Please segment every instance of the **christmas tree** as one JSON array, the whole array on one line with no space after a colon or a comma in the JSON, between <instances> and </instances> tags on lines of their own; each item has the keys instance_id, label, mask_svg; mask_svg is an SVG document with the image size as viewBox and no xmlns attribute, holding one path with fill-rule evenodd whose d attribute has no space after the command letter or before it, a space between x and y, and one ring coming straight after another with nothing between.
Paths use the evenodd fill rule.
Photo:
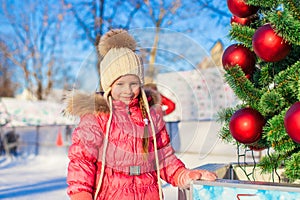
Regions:
<instances>
[{"instance_id":1,"label":"christmas tree","mask_svg":"<svg viewBox=\"0 0 300 200\"><path fill-rule=\"evenodd\" d=\"M240 147L251 149L267 149L269 152L260 159L258 165L262 170L263 173L272 173L281 167L284 167L284 175L287 179L289 183L300 179L300 80L300 0L227 0L227 4L229 9L232 14L229 36L234 43L224 50L222 61L225 72L225 79L240 100L241 104L222 110L218 113L218 119L223 125L220 131L220 137L225 141L237 144Z\"/></svg>"}]
</instances>

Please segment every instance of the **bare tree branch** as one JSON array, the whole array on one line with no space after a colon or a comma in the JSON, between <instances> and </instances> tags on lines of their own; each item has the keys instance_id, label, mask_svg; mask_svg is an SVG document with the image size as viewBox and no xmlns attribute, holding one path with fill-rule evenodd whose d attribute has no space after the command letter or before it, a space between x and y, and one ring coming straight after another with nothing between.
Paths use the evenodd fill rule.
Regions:
<instances>
[{"instance_id":1,"label":"bare tree branch","mask_svg":"<svg viewBox=\"0 0 300 200\"><path fill-rule=\"evenodd\" d=\"M11 5L15 9L8 8L6 3L2 8L5 15L7 23L8 21L7 27L10 27L14 34L10 33L11 38L4 40L5 34L0 34L0 38L3 36L0 47L0 51L3 52L4 56L16 65L21 68L24 73L25 86L29 91L36 90L36 96L40 99L44 99L46 95L48 95L53 85L53 67L57 66L55 53L57 49L58 34L60 30L60 24L62 23L60 10L53 8L53 4L40 0L36 1L30 1L26 4ZM21 17L19 16L21 12Z\"/></svg>"}]
</instances>

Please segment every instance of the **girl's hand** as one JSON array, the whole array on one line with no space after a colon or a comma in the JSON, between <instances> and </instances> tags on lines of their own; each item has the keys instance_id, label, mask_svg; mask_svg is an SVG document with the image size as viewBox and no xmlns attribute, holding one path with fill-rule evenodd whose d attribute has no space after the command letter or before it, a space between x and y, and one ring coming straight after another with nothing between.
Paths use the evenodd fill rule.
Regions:
<instances>
[{"instance_id":1,"label":"girl's hand","mask_svg":"<svg viewBox=\"0 0 300 200\"><path fill-rule=\"evenodd\" d=\"M192 180L205 180L212 181L216 180L217 176L215 173L205 170L191 170L183 168L179 170L176 172L174 177L176 185L179 187L184 188L188 188Z\"/></svg>"},{"instance_id":2,"label":"girl's hand","mask_svg":"<svg viewBox=\"0 0 300 200\"><path fill-rule=\"evenodd\" d=\"M217 175L213 172L212 172L205 170L194 170L197 171L200 173L201 173L201 177L200 180L204 180L213 181L217 179ZM198 179L194 179L192 180L196 180Z\"/></svg>"}]
</instances>

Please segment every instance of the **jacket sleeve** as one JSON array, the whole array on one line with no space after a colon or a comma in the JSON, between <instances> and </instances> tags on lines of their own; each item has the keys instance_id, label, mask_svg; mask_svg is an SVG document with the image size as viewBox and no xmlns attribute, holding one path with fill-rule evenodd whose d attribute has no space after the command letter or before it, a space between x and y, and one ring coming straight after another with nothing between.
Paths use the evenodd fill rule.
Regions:
<instances>
[{"instance_id":1,"label":"jacket sleeve","mask_svg":"<svg viewBox=\"0 0 300 200\"><path fill-rule=\"evenodd\" d=\"M152 116L154 116L154 125L155 123L157 134L156 132L156 137L158 149L158 154L160 165L160 170L161 178L167 182L175 186L176 184L174 178L174 174L179 170L185 167L184 163L175 155L175 152L170 143L170 139L165 126L165 122L163 121L163 117L161 109L156 108L153 112Z\"/></svg>"},{"instance_id":2,"label":"jacket sleeve","mask_svg":"<svg viewBox=\"0 0 300 200\"><path fill-rule=\"evenodd\" d=\"M74 131L72 137L72 146L71 144L68 154L69 160L67 179L68 187L67 192L71 197L75 195L79 195L80 192L93 194L95 183L94 183L96 175L96 164L98 155L98 151L103 139L103 135L101 129L97 120L95 116L91 114L87 114L81 118L80 123Z\"/></svg>"}]
</instances>

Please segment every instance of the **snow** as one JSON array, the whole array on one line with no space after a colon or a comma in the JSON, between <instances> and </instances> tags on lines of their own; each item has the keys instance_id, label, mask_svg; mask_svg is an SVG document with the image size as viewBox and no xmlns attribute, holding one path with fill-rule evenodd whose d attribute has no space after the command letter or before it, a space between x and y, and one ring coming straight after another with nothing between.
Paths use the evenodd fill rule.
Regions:
<instances>
[{"instance_id":1,"label":"snow","mask_svg":"<svg viewBox=\"0 0 300 200\"><path fill-rule=\"evenodd\" d=\"M31 157L25 159L21 158L2 158L0 166L0 199L7 199L14 200L12 199L22 200L41 199L45 200L49 199L68 199L66 192L66 180L67 158L65 154L60 155L44 156L39 156Z\"/></svg>"},{"instance_id":2,"label":"snow","mask_svg":"<svg viewBox=\"0 0 300 200\"><path fill-rule=\"evenodd\" d=\"M50 200L56 199L62 200L69 199L66 193L67 184L66 183L66 178L68 161L67 154L68 143L64 140L64 146L59 147L55 145L55 139L57 136L58 127L44 127L42 132L48 137L40 137L41 140L46 140L48 143L47 145L41 145L37 156L33 155L31 150L28 151L31 153L24 153L17 157L0 156L0 200ZM235 148L229 144L225 144L217 138L216 124L208 121L204 122L184 122L179 126L180 130L181 149L176 155L185 163L188 168L193 168L210 163L227 163L236 161ZM166 200L173 199L177 199L178 189L168 184L163 182L163 191ZM24 135L28 135L29 128L25 129L18 128L17 131L20 136ZM196 131L202 132L200 138ZM25 151L28 149L24 148L21 150ZM53 145L49 145L52 140ZM211 145L210 149L206 148ZM46 141L39 141L43 143Z\"/></svg>"},{"instance_id":3,"label":"snow","mask_svg":"<svg viewBox=\"0 0 300 200\"><path fill-rule=\"evenodd\" d=\"M54 154L50 156L42 155L31 157L25 159L21 158L1 158L0 163L0 199L5 200L49 200L57 199L61 200L68 199L66 192L67 185L66 182L67 166L68 160L65 152L60 153L62 154ZM213 160L207 158L202 160L198 159L200 155L194 154L182 154L180 157L185 163L191 166L196 164L192 162L198 161L198 163L206 163ZM177 188L173 187L166 183L163 183L163 188L165 199L177 199ZM229 162L228 158L221 156L214 156L215 161ZM230 159L234 161L234 156Z\"/></svg>"}]
</instances>

